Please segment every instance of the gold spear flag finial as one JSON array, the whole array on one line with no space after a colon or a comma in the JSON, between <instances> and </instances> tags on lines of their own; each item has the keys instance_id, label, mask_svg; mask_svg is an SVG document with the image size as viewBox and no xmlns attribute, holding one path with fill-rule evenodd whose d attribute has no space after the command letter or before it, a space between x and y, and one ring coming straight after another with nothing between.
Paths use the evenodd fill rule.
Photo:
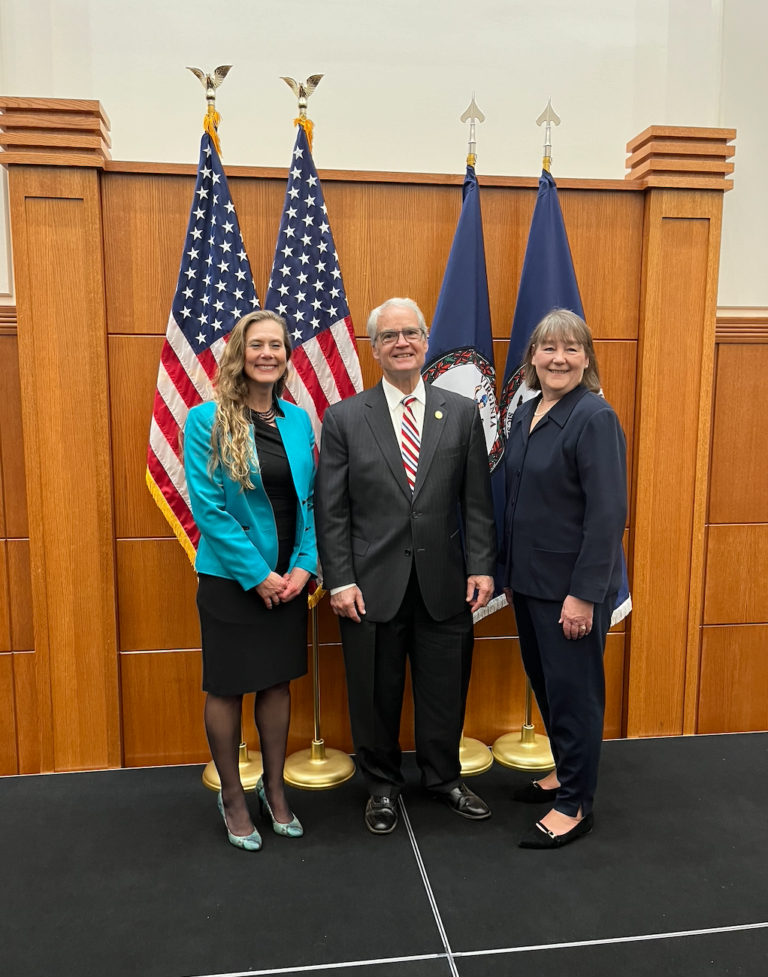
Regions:
<instances>
[{"instance_id":1,"label":"gold spear flag finial","mask_svg":"<svg viewBox=\"0 0 768 977\"><path fill-rule=\"evenodd\" d=\"M213 75L203 72L200 68L192 67L187 67L200 81L206 91L207 111L203 124L204 129L210 137L218 154L221 155L221 147L217 132L221 118L215 107L216 91L220 86L233 65L223 65L216 68Z\"/></svg>"},{"instance_id":2,"label":"gold spear flag finial","mask_svg":"<svg viewBox=\"0 0 768 977\"><path fill-rule=\"evenodd\" d=\"M299 116L294 120L294 125L300 125L305 131L310 151L312 153L312 146L314 123L306 116L307 102L310 95L314 92L324 74L316 74L308 77L305 82L297 82L290 76L280 76L292 90L298 99Z\"/></svg>"}]
</instances>

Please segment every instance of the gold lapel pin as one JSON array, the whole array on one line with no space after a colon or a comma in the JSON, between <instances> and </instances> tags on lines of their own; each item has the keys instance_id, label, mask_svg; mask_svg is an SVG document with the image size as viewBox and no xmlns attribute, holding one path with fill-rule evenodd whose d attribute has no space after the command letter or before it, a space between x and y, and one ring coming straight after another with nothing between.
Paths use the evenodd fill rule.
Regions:
<instances>
[{"instance_id":1,"label":"gold lapel pin","mask_svg":"<svg viewBox=\"0 0 768 977\"><path fill-rule=\"evenodd\" d=\"M442 419L443 415L441 411L440 412L439 410L435 412L435 417L438 419Z\"/></svg>"}]
</instances>

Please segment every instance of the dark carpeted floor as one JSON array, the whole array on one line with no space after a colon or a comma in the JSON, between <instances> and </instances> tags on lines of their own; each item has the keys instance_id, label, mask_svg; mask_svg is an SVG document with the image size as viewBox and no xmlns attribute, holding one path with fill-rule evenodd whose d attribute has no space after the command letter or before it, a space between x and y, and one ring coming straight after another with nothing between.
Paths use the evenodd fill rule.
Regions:
<instances>
[{"instance_id":1,"label":"dark carpeted floor","mask_svg":"<svg viewBox=\"0 0 768 977\"><path fill-rule=\"evenodd\" d=\"M250 855L229 846L213 795L202 787L197 766L0 779L0 973L5 977L196 977L264 971L370 977L447 977L588 975L592 977L768 975L768 930L761 929L645 941L474 955L485 951L734 926L768 921L768 778L768 734L609 742L605 747L593 835L558 852L530 852L516 848L517 837L547 810L511 803L509 790L526 776L496 766L470 783L492 806L493 818L480 824L464 821L421 792L413 756L406 757L409 783L405 803L453 961L449 959L405 824L389 837L371 837L362 823L365 790L358 779L328 793L291 791L291 800L307 831L303 840L280 839L261 821L264 850ZM406 957L430 958L328 969L326 965Z\"/></svg>"}]
</instances>

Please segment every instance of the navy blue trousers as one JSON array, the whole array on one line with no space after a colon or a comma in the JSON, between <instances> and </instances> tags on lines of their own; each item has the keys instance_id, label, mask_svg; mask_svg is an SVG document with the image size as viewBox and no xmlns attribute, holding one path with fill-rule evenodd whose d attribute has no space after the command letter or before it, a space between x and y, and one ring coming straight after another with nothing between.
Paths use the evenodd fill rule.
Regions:
<instances>
[{"instance_id":1,"label":"navy blue trousers","mask_svg":"<svg viewBox=\"0 0 768 977\"><path fill-rule=\"evenodd\" d=\"M576 818L580 808L584 816L591 812L596 788L602 741L605 705L605 685L603 660L606 638L617 594L609 595L604 604L594 605L592 630L585 638L566 640L559 622L563 602L542 600L514 592L513 599L523 662L544 721L555 761L560 786L554 807L558 812Z\"/></svg>"}]
</instances>

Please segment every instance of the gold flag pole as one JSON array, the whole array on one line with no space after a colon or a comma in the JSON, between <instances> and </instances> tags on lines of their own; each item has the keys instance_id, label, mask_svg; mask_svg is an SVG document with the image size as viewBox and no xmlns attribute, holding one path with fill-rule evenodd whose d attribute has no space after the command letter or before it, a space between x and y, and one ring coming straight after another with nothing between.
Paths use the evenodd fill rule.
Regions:
<instances>
[{"instance_id":1,"label":"gold flag pole","mask_svg":"<svg viewBox=\"0 0 768 977\"><path fill-rule=\"evenodd\" d=\"M511 733L503 735L494 742L492 749L495 760L505 766L513 769L542 771L553 769L555 765L548 738L536 733L532 720L532 690L529 678L526 675L525 710L524 723L519 734ZM545 125L545 140L542 166L547 172L551 172L551 125L559 126L561 120L552 107L550 97L546 108L536 121L537 126Z\"/></svg>"},{"instance_id":2,"label":"gold flag pole","mask_svg":"<svg viewBox=\"0 0 768 977\"><path fill-rule=\"evenodd\" d=\"M338 786L352 777L355 771L355 764L351 757L342 751L326 747L321 734L320 708L319 661L319 630L317 601L310 610L312 630L313 711L314 725L314 733L310 748L298 751L287 758L284 770L284 781L292 786L310 790L320 790Z\"/></svg>"},{"instance_id":3,"label":"gold flag pole","mask_svg":"<svg viewBox=\"0 0 768 977\"><path fill-rule=\"evenodd\" d=\"M459 747L459 754L462 776L470 776L482 774L493 765L493 755L488 747L478 739L466 737L462 729ZM460 118L461 122L470 121L468 153L466 162L467 166L475 167L477 158L476 151L476 123L484 121L485 117L475 102L475 96L473 92L470 104Z\"/></svg>"},{"instance_id":4,"label":"gold flag pole","mask_svg":"<svg viewBox=\"0 0 768 977\"><path fill-rule=\"evenodd\" d=\"M216 68L212 75L194 67L188 68L200 81L206 91L207 111L203 121L203 127L210 137L219 155L222 155L217 130L221 119L216 109L216 92L226 77L232 66L223 65ZM254 791L258 779L263 772L261 752L250 753L245 738L241 716L241 731L238 762L241 783L245 791ZM204 768L202 779L204 786L210 790L218 792L221 788L219 775L213 759Z\"/></svg>"},{"instance_id":5,"label":"gold flag pole","mask_svg":"<svg viewBox=\"0 0 768 977\"><path fill-rule=\"evenodd\" d=\"M355 765L351 757L342 751L326 747L321 734L319 667L319 637L318 604L325 592L320 589L309 597L312 634L312 659L314 735L310 747L296 752L287 758L284 769L284 781L292 786L310 790L328 789L342 784L354 775ZM314 124L307 116L307 102L324 75L315 73L304 82L297 82L291 77L281 76L298 98L298 116L294 121L294 125L300 125L305 131L311 154Z\"/></svg>"}]
</instances>

